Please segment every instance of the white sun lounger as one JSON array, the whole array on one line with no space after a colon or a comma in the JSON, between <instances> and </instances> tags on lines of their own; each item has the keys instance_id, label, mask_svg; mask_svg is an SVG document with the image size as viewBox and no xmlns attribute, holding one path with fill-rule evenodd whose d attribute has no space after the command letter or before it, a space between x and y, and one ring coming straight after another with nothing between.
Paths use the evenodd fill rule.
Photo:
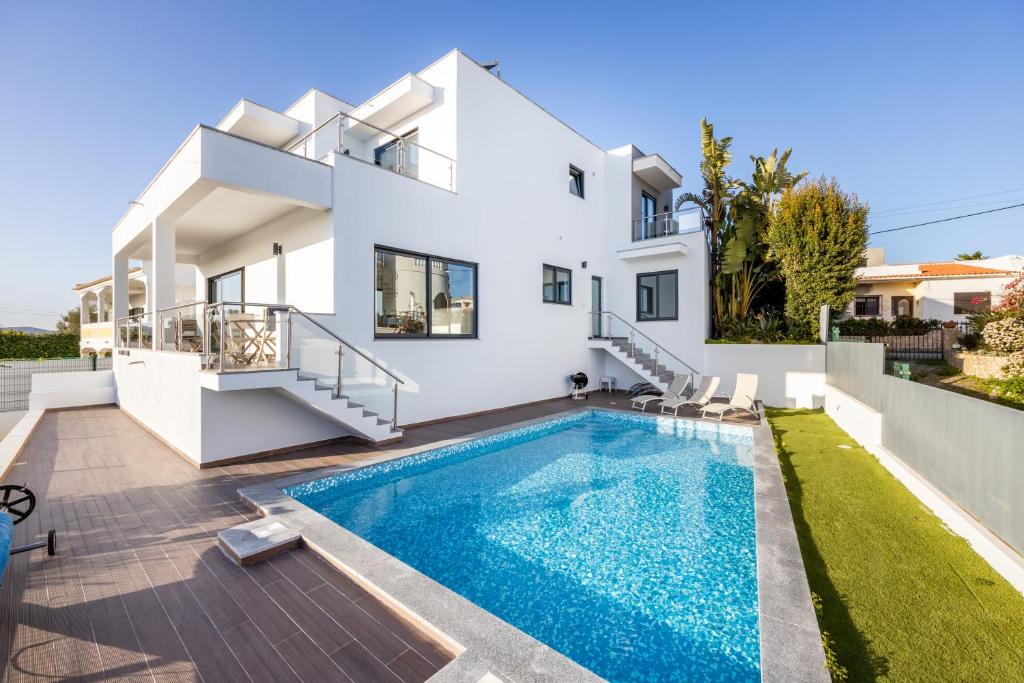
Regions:
<instances>
[{"instance_id":1,"label":"white sun lounger","mask_svg":"<svg viewBox=\"0 0 1024 683\"><path fill-rule=\"evenodd\" d=\"M744 412L758 418L760 417L756 405L756 394L758 383L758 375L753 374L737 373L736 387L732 397L728 403L722 403L708 404L703 407L702 418L711 415L717 415L720 422L726 413L731 411Z\"/></svg>"},{"instance_id":2,"label":"white sun lounger","mask_svg":"<svg viewBox=\"0 0 1024 683\"><path fill-rule=\"evenodd\" d=\"M690 384L691 379L691 375L681 375L677 374L672 381L664 394L660 395L644 395L635 397L632 402L632 408L639 409L644 412L647 404L659 401L680 399Z\"/></svg>"},{"instance_id":3,"label":"white sun lounger","mask_svg":"<svg viewBox=\"0 0 1024 683\"><path fill-rule=\"evenodd\" d=\"M707 405L710 401L718 387L720 382L720 377L707 376L703 378L700 386L692 396L688 398L681 397L676 399L668 400L662 402L662 413L668 413L670 409L677 417L679 408L685 406L693 406L699 409Z\"/></svg>"}]
</instances>

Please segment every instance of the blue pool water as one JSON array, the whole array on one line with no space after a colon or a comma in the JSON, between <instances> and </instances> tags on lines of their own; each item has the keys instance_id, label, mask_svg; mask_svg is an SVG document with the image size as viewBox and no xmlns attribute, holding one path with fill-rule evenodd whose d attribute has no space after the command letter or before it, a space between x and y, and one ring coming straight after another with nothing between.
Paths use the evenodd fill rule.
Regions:
<instances>
[{"instance_id":1,"label":"blue pool water","mask_svg":"<svg viewBox=\"0 0 1024 683\"><path fill-rule=\"evenodd\" d=\"M750 429L593 410L296 486L286 493L487 610L609 680L755 681L760 679L752 446Z\"/></svg>"}]
</instances>

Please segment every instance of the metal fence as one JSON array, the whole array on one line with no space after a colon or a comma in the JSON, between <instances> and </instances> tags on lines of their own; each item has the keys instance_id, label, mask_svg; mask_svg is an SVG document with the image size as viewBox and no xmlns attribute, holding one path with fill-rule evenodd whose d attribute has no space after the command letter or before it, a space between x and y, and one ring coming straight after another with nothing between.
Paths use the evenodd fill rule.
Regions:
<instances>
[{"instance_id":1,"label":"metal fence","mask_svg":"<svg viewBox=\"0 0 1024 683\"><path fill-rule=\"evenodd\" d=\"M0 360L0 412L27 410L32 375L38 373L46 373L108 370L112 369L112 358L92 356L84 358L70 358L15 360Z\"/></svg>"},{"instance_id":2,"label":"metal fence","mask_svg":"<svg viewBox=\"0 0 1024 683\"><path fill-rule=\"evenodd\" d=\"M943 329L936 329L917 335L846 335L840 336L839 341L848 341L884 344L886 360L908 360L939 359L943 358Z\"/></svg>"}]
</instances>

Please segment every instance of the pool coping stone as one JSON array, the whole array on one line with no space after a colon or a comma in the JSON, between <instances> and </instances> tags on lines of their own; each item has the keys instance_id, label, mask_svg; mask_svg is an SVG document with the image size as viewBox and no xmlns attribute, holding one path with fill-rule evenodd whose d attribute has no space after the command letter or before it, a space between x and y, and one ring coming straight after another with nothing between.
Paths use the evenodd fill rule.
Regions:
<instances>
[{"instance_id":1,"label":"pool coping stone","mask_svg":"<svg viewBox=\"0 0 1024 683\"><path fill-rule=\"evenodd\" d=\"M266 516L270 516L300 533L306 545L451 652L456 657L429 680L436 682L477 681L489 673L508 681L562 681L566 683L603 680L594 673L303 504L282 491L296 485L529 426L597 410L639 413L611 408L579 408L405 449L396 449L357 464L335 466L240 489L239 496ZM770 426L763 417L760 424L747 426L753 431L756 536L762 681L829 681L824 653ZM662 419L701 422L685 417L656 416Z\"/></svg>"}]
</instances>

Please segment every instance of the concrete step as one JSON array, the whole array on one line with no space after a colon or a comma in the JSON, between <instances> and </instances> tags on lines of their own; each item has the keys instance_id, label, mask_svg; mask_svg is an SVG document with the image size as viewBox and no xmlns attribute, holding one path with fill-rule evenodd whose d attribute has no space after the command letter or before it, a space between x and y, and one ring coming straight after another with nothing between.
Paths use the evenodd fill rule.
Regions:
<instances>
[{"instance_id":1,"label":"concrete step","mask_svg":"<svg viewBox=\"0 0 1024 683\"><path fill-rule=\"evenodd\" d=\"M265 517L217 532L220 549L233 561L240 566L249 566L266 560L276 555L296 547L301 543L301 535L273 517Z\"/></svg>"}]
</instances>

